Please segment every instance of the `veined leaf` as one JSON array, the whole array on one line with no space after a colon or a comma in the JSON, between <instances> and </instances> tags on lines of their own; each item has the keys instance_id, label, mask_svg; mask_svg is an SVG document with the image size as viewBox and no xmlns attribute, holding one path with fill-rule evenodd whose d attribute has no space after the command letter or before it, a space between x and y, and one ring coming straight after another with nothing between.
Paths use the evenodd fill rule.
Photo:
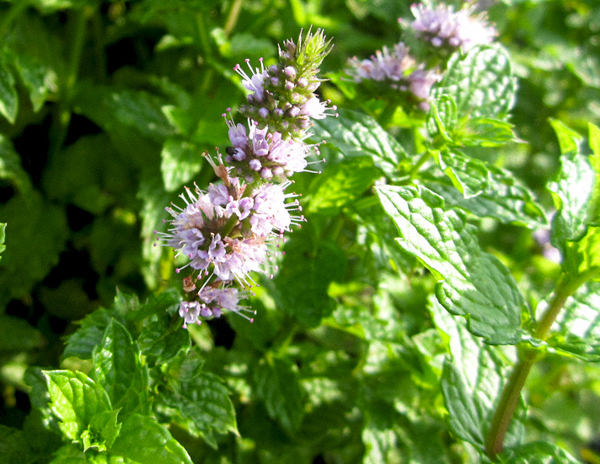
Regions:
<instances>
[{"instance_id":1,"label":"veined leaf","mask_svg":"<svg viewBox=\"0 0 600 464\"><path fill-rule=\"evenodd\" d=\"M93 349L93 365L92 378L106 389L114 409L120 409L121 419L133 412L148 413L148 371L146 366L142 366L139 357L139 351L126 328L115 319L111 318L104 332L102 342Z\"/></svg>"},{"instance_id":2,"label":"veined leaf","mask_svg":"<svg viewBox=\"0 0 600 464\"><path fill-rule=\"evenodd\" d=\"M499 457L499 461L503 463L518 464L580 464L580 461L572 456L565 450L554 444L543 442L535 442L512 448L506 449Z\"/></svg>"},{"instance_id":3,"label":"veined leaf","mask_svg":"<svg viewBox=\"0 0 600 464\"><path fill-rule=\"evenodd\" d=\"M140 464L193 464L186 450L174 439L166 428L150 417L134 413L123 423L119 435L110 449L111 454L120 455Z\"/></svg>"},{"instance_id":4,"label":"veined leaf","mask_svg":"<svg viewBox=\"0 0 600 464\"><path fill-rule=\"evenodd\" d=\"M483 252L477 243L475 227L467 223L465 213L458 210L445 210L443 198L423 187L377 187L377 193L386 212L395 222L401 237L396 240L404 250L419 259L434 275L438 281L436 295L441 304L450 312L467 318L469 330L493 344L515 344L522 338L521 322L521 311L526 305L508 269L493 255Z\"/></svg>"},{"instance_id":5,"label":"veined leaf","mask_svg":"<svg viewBox=\"0 0 600 464\"><path fill-rule=\"evenodd\" d=\"M552 244L562 250L564 254L567 241L578 241L585 235L589 221L589 209L594 187L594 171L587 157L581 153L580 146L583 140L581 136L568 128L560 122L555 120L552 124L558 138L561 151L561 168L548 188L552 193L557 211L552 224Z\"/></svg>"},{"instance_id":6,"label":"veined leaf","mask_svg":"<svg viewBox=\"0 0 600 464\"><path fill-rule=\"evenodd\" d=\"M74 441L80 441L83 433L87 428L95 415L111 410L110 400L105 390L82 372L62 370L53 371L43 371L45 376L51 400L52 412L61 420L59 426L66 437Z\"/></svg>"},{"instance_id":7,"label":"veined leaf","mask_svg":"<svg viewBox=\"0 0 600 464\"><path fill-rule=\"evenodd\" d=\"M490 182L491 184L490 173L485 163L477 159L471 158L456 150L451 152L443 150L434 152L434 156L441 170L449 177L453 184L463 195L467 199L475 196L479 194L483 191L491 190Z\"/></svg>"},{"instance_id":8,"label":"veined leaf","mask_svg":"<svg viewBox=\"0 0 600 464\"><path fill-rule=\"evenodd\" d=\"M295 432L301 423L304 412L304 407L298 374L289 360L274 357L269 355L260 362L256 368L254 375L257 395L264 401L270 417L279 421L282 426L290 433Z\"/></svg>"},{"instance_id":9,"label":"veined leaf","mask_svg":"<svg viewBox=\"0 0 600 464\"><path fill-rule=\"evenodd\" d=\"M513 358L516 356L512 347L498 347L484 344L482 340L468 332L462 321L446 312L433 297L429 305L435 325L445 335L451 356L445 363L442 376L442 386L446 407L450 413L448 419L453 432L461 438L476 446L480 451L484 450L487 433L507 375L509 356ZM514 420L504 442L508 446L518 445L523 435L523 425L521 421Z\"/></svg>"},{"instance_id":10,"label":"veined leaf","mask_svg":"<svg viewBox=\"0 0 600 464\"><path fill-rule=\"evenodd\" d=\"M452 95L456 104L456 115L452 117L459 120L466 116L474 118L486 118L502 120L506 118L515 98L516 86L516 80L513 75L508 53L499 45L487 45L474 48L467 55L454 54L448 63L448 67L443 79L432 91L432 99L440 99L442 95Z\"/></svg>"},{"instance_id":11,"label":"veined leaf","mask_svg":"<svg viewBox=\"0 0 600 464\"><path fill-rule=\"evenodd\" d=\"M395 172L400 162L408 158L404 149L397 140L390 135L371 117L363 113L349 110L340 110L337 118L327 118L317 121L314 127L314 140L325 140L334 146L346 157L364 156L368 154L373 160L373 165L388 174Z\"/></svg>"}]
</instances>

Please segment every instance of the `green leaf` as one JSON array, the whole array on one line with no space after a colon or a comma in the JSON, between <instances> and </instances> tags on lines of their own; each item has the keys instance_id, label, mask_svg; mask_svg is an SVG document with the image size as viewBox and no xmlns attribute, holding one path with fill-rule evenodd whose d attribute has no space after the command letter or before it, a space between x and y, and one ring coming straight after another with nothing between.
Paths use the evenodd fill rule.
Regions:
<instances>
[{"instance_id":1,"label":"green leaf","mask_svg":"<svg viewBox=\"0 0 600 464\"><path fill-rule=\"evenodd\" d=\"M595 173L593 192L591 196L591 203L588 208L588 220L590 225L600 226L600 128L592 124L589 124L589 143L592 153L589 158L590 163Z\"/></svg>"},{"instance_id":2,"label":"green leaf","mask_svg":"<svg viewBox=\"0 0 600 464\"><path fill-rule=\"evenodd\" d=\"M590 362L600 362L600 282L589 282L580 287L573 296L568 299L563 309L559 315L547 342L550 348L560 354L571 356Z\"/></svg>"},{"instance_id":3,"label":"green leaf","mask_svg":"<svg viewBox=\"0 0 600 464\"><path fill-rule=\"evenodd\" d=\"M286 244L284 257L279 272L273 281L276 287L275 297L279 308L295 317L304 324L310 327L315 327L320 324L321 319L330 315L334 308L334 301L328 296L327 292L330 282L343 279L346 266L346 258L342 250L333 242L326 240L319 240L310 222L294 233Z\"/></svg>"},{"instance_id":4,"label":"green leaf","mask_svg":"<svg viewBox=\"0 0 600 464\"><path fill-rule=\"evenodd\" d=\"M163 392L161 400L185 421L188 431L194 436L203 436L212 447L216 448L217 444L213 437L213 432L222 433L232 432L238 434L234 407L229 397L229 391L222 379L209 372L200 372L187 381L183 381L180 386L172 391Z\"/></svg>"},{"instance_id":5,"label":"green leaf","mask_svg":"<svg viewBox=\"0 0 600 464\"><path fill-rule=\"evenodd\" d=\"M134 413L122 424L120 433L110 450L111 454L119 455L129 459L136 463L143 464L194 464L185 449L174 439L166 428L156 422L153 418Z\"/></svg>"},{"instance_id":6,"label":"green leaf","mask_svg":"<svg viewBox=\"0 0 600 464\"><path fill-rule=\"evenodd\" d=\"M5 289L0 295L0 307L10 298L23 298L28 294L35 284L44 278L52 267L56 265L61 251L67 238L67 223L64 211L60 208L48 202L37 192L33 190L27 196L15 195L6 203L0 206L0 215L10 226L6 235L6 249L0 263L0 288Z\"/></svg>"},{"instance_id":7,"label":"green leaf","mask_svg":"<svg viewBox=\"0 0 600 464\"><path fill-rule=\"evenodd\" d=\"M327 118L317 121L313 129L315 134L312 138L317 141L326 140L327 145L331 144L341 152L344 157L363 157L368 154L373 160L373 165L388 175L392 175L397 169L400 162L409 158L404 148L378 124L376 120L366 114L355 111L340 109L338 118Z\"/></svg>"},{"instance_id":8,"label":"green leaf","mask_svg":"<svg viewBox=\"0 0 600 464\"><path fill-rule=\"evenodd\" d=\"M34 463L36 459L33 455L30 445L31 437L26 437L23 431L18 429L0 424L0 456L4 464L27 464Z\"/></svg>"},{"instance_id":9,"label":"green leaf","mask_svg":"<svg viewBox=\"0 0 600 464\"><path fill-rule=\"evenodd\" d=\"M115 319L111 319L104 332L102 342L93 349L93 363L94 367L91 376L96 382L104 387L108 394L114 409L120 411L122 418L133 412L147 413L149 404L148 399L148 371L146 366L142 366L139 357L139 351L126 328Z\"/></svg>"},{"instance_id":10,"label":"green leaf","mask_svg":"<svg viewBox=\"0 0 600 464\"><path fill-rule=\"evenodd\" d=\"M449 152L444 150L433 152L436 161L442 171L449 177L453 184L463 195L467 199L471 198L485 191L492 190L491 185L490 173L486 164L482 161L469 157L458 151Z\"/></svg>"},{"instance_id":11,"label":"green leaf","mask_svg":"<svg viewBox=\"0 0 600 464\"><path fill-rule=\"evenodd\" d=\"M23 319L2 314L0 314L0 352L4 352L11 351L15 352L29 350L42 347L46 341L40 332Z\"/></svg>"},{"instance_id":12,"label":"green leaf","mask_svg":"<svg viewBox=\"0 0 600 464\"><path fill-rule=\"evenodd\" d=\"M559 121L555 120L551 122L558 138L561 151L561 168L548 187L552 193L555 205L558 211L552 222L552 244L564 252L566 245L565 241L578 241L585 235L589 221L589 208L594 186L594 170L590 165L588 158L580 152L580 146L583 138Z\"/></svg>"},{"instance_id":13,"label":"green leaf","mask_svg":"<svg viewBox=\"0 0 600 464\"><path fill-rule=\"evenodd\" d=\"M278 420L282 427L290 433L294 433L298 428L304 415L304 406L302 392L299 381L299 377L294 365L288 360L275 357L269 354L260 361L254 373L254 382L256 386L256 393L265 403L269 416L274 419Z\"/></svg>"},{"instance_id":14,"label":"green leaf","mask_svg":"<svg viewBox=\"0 0 600 464\"><path fill-rule=\"evenodd\" d=\"M15 122L19 105L14 76L8 67L4 53L0 52L0 112L12 125Z\"/></svg>"},{"instance_id":15,"label":"green leaf","mask_svg":"<svg viewBox=\"0 0 600 464\"><path fill-rule=\"evenodd\" d=\"M382 176L382 172L373 166L373 160L369 157L358 157L343 160L338 164L329 167L316 178L311 188L311 192L308 211L333 216L337 214L346 206L351 205L373 184L375 180Z\"/></svg>"},{"instance_id":16,"label":"green leaf","mask_svg":"<svg viewBox=\"0 0 600 464\"><path fill-rule=\"evenodd\" d=\"M515 282L507 268L493 255L483 252L477 243L477 232L475 227L467 223L465 214L458 210L445 210L443 198L423 187L377 187L376 191L385 210L394 221L400 234L397 241L401 248L421 261L434 275L438 281L436 295L441 304L453 314L465 316L468 321L469 330L493 344L515 344L522 338L521 322L521 311L526 306Z\"/></svg>"},{"instance_id":17,"label":"green leaf","mask_svg":"<svg viewBox=\"0 0 600 464\"><path fill-rule=\"evenodd\" d=\"M93 447L100 451L104 451L112 445L119 434L121 425L117 420L120 411L115 410L104 411L93 416L90 422L88 429L82 433L82 439L84 451Z\"/></svg>"},{"instance_id":18,"label":"green leaf","mask_svg":"<svg viewBox=\"0 0 600 464\"><path fill-rule=\"evenodd\" d=\"M51 407L53 412L60 420L59 427L65 436L75 442L80 441L83 433L89 426L92 419L95 415L111 410L110 399L104 389L83 373L75 371L59 370L43 371L45 376L51 400Z\"/></svg>"},{"instance_id":19,"label":"green leaf","mask_svg":"<svg viewBox=\"0 0 600 464\"><path fill-rule=\"evenodd\" d=\"M68 336L62 356L63 359L71 356L75 356L84 359L91 359L95 347L101 343L103 338L106 327L108 326L112 319L109 309L99 309L86 316L86 317L77 323L81 325L72 335Z\"/></svg>"},{"instance_id":20,"label":"green leaf","mask_svg":"<svg viewBox=\"0 0 600 464\"><path fill-rule=\"evenodd\" d=\"M32 188L31 181L28 174L23 168L21 164L21 160L19 156L16 152L10 140L1 135L0 136L0 179L4 179L8 181L23 195L28 195Z\"/></svg>"},{"instance_id":21,"label":"green leaf","mask_svg":"<svg viewBox=\"0 0 600 464\"><path fill-rule=\"evenodd\" d=\"M448 206L461 208L479 217L488 217L496 219L504 223L511 223L531 228L539 228L547 225L547 220L543 209L535 200L533 192L515 177L512 173L493 166L487 166L488 183L486 189L473 196L467 198L455 187L441 179L432 177L431 181L427 179L426 186L442 197ZM460 177L464 175L469 176L468 172L464 174L455 168L453 175Z\"/></svg>"},{"instance_id":22,"label":"green leaf","mask_svg":"<svg viewBox=\"0 0 600 464\"><path fill-rule=\"evenodd\" d=\"M521 464L580 464L580 461L572 456L565 450L554 444L546 442L534 442L513 448L504 450L499 459L500 463Z\"/></svg>"},{"instance_id":23,"label":"green leaf","mask_svg":"<svg viewBox=\"0 0 600 464\"><path fill-rule=\"evenodd\" d=\"M508 367L516 356L513 347L499 347L484 344L481 339L473 336L466 328L463 322L445 311L433 297L429 306L435 325L447 341L451 357L445 361L442 376L442 389L446 406L449 412L448 419L452 430L456 435L474 445L482 452L485 447L485 439L503 387L508 374ZM512 423L505 439L505 446L513 446L519 443L523 435L522 411Z\"/></svg>"},{"instance_id":24,"label":"green leaf","mask_svg":"<svg viewBox=\"0 0 600 464\"><path fill-rule=\"evenodd\" d=\"M5 238L6 224L4 223L0 223L0 253L2 253L6 248L5 244L4 246ZM0 258L1 260L1 255Z\"/></svg>"},{"instance_id":25,"label":"green leaf","mask_svg":"<svg viewBox=\"0 0 600 464\"><path fill-rule=\"evenodd\" d=\"M448 67L443 79L432 91L432 100L438 100L444 95L450 95L455 99L456 107L456 116L452 116L457 121L464 117L503 120L507 117L515 97L516 87L516 80L513 76L508 53L499 45L490 45L473 48L467 55L454 54L448 63Z\"/></svg>"},{"instance_id":26,"label":"green leaf","mask_svg":"<svg viewBox=\"0 0 600 464\"><path fill-rule=\"evenodd\" d=\"M148 320L139 336L138 341L141 351L145 356L154 358L153 362L160 364L166 363L173 359L181 353L187 352L191 346L191 339L188 331L181 328L180 320L176 325L172 324L171 318L169 314L165 313L163 314L158 314Z\"/></svg>"},{"instance_id":27,"label":"green leaf","mask_svg":"<svg viewBox=\"0 0 600 464\"><path fill-rule=\"evenodd\" d=\"M201 155L201 150L196 146L183 139L175 137L170 137L165 142L161 154L161 168L162 176L166 191L171 192L177 190L183 185L191 180L199 173L204 162Z\"/></svg>"}]
</instances>

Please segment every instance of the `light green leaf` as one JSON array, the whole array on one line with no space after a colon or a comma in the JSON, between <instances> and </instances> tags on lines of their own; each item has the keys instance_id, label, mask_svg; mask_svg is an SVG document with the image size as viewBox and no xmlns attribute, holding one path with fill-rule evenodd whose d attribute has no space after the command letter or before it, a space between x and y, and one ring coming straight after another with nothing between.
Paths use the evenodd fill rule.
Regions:
<instances>
[{"instance_id":1,"label":"light green leaf","mask_svg":"<svg viewBox=\"0 0 600 464\"><path fill-rule=\"evenodd\" d=\"M5 238L6 224L4 223L0 223L0 253L2 253L6 248L5 244L4 246ZM0 258L1 260L1 255Z\"/></svg>"},{"instance_id":2,"label":"light green leaf","mask_svg":"<svg viewBox=\"0 0 600 464\"><path fill-rule=\"evenodd\" d=\"M254 380L257 395L264 401L270 417L277 420L288 432L293 433L298 429L304 414L304 406L302 392L299 381L299 377L294 365L289 360L274 357L269 354L261 360L254 373Z\"/></svg>"},{"instance_id":3,"label":"light green leaf","mask_svg":"<svg viewBox=\"0 0 600 464\"><path fill-rule=\"evenodd\" d=\"M115 410L104 411L93 416L87 430L83 432L82 439L84 451L93 447L100 451L104 451L112 445L119 434L121 424L116 420L121 411Z\"/></svg>"},{"instance_id":4,"label":"light green leaf","mask_svg":"<svg viewBox=\"0 0 600 464\"><path fill-rule=\"evenodd\" d=\"M156 422L153 418L133 413L122 425L120 433L110 450L111 454L119 455L129 459L136 463L143 464L194 464L185 449L174 439L166 428Z\"/></svg>"},{"instance_id":5,"label":"light green leaf","mask_svg":"<svg viewBox=\"0 0 600 464\"><path fill-rule=\"evenodd\" d=\"M499 457L499 462L509 464L580 464L580 461L572 456L565 450L554 444L546 442L533 442L517 447L505 450Z\"/></svg>"},{"instance_id":6,"label":"light green leaf","mask_svg":"<svg viewBox=\"0 0 600 464\"><path fill-rule=\"evenodd\" d=\"M587 157L581 153L580 148L583 138L556 119L552 124L558 138L561 151L561 168L547 188L552 192L555 205L558 211L553 220L552 227L552 244L564 252L566 245L565 241L579 241L585 234L589 220L588 211L594 187L594 172Z\"/></svg>"},{"instance_id":7,"label":"light green leaf","mask_svg":"<svg viewBox=\"0 0 600 464\"><path fill-rule=\"evenodd\" d=\"M483 252L477 243L477 233L475 227L467 223L465 214L458 210L445 210L443 198L423 187L377 187L376 191L385 210L394 221L400 234L397 241L403 250L419 259L434 275L438 281L436 295L441 304L451 313L466 317L470 331L493 344L515 344L522 338L521 322L521 311L526 306L515 282L507 268L493 255Z\"/></svg>"},{"instance_id":8,"label":"light green leaf","mask_svg":"<svg viewBox=\"0 0 600 464\"><path fill-rule=\"evenodd\" d=\"M368 154L373 160L373 165L389 175L396 171L400 162L409 158L404 149L397 140L390 135L378 124L376 120L366 114L355 111L341 109L337 118L327 118L317 121L313 129L314 133L313 140L318 141L325 140L339 150L344 157L363 157Z\"/></svg>"},{"instance_id":9,"label":"light green leaf","mask_svg":"<svg viewBox=\"0 0 600 464\"><path fill-rule=\"evenodd\" d=\"M456 104L456 112L458 120L465 116L473 118L486 118L502 120L506 118L515 98L516 86L516 80L513 76L508 53L500 45L478 46L465 55L454 54L448 63L448 67L443 79L432 91L432 99L439 99L444 95L452 95Z\"/></svg>"},{"instance_id":10,"label":"light green leaf","mask_svg":"<svg viewBox=\"0 0 600 464\"><path fill-rule=\"evenodd\" d=\"M94 366L91 377L107 391L114 409L120 409L121 419L125 418L129 414L133 412L147 413L149 405L148 398L148 371L146 366L142 366L139 357L139 351L126 328L115 319L111 319L106 328L101 343L94 348L93 355L93 362Z\"/></svg>"},{"instance_id":11,"label":"light green leaf","mask_svg":"<svg viewBox=\"0 0 600 464\"><path fill-rule=\"evenodd\" d=\"M88 427L93 417L98 414L111 410L110 400L104 389L83 373L75 371L59 370L43 371L45 376L51 400L51 407L53 412L60 420L59 426L66 437L76 442L81 440L81 436Z\"/></svg>"},{"instance_id":12,"label":"light green leaf","mask_svg":"<svg viewBox=\"0 0 600 464\"><path fill-rule=\"evenodd\" d=\"M15 79L11 71L8 67L4 53L0 52L0 112L12 125L15 122L18 110L19 103L15 83Z\"/></svg>"},{"instance_id":13,"label":"light green leaf","mask_svg":"<svg viewBox=\"0 0 600 464\"><path fill-rule=\"evenodd\" d=\"M21 194L26 195L30 192L32 188L31 181L27 172L23 169L19 155L16 152L10 140L1 135L0 136L0 179L4 179L10 182Z\"/></svg>"},{"instance_id":14,"label":"light green leaf","mask_svg":"<svg viewBox=\"0 0 600 464\"><path fill-rule=\"evenodd\" d=\"M316 178L311 188L308 211L332 216L338 214L345 206L353 204L374 182L378 178L382 176L382 172L373 166L373 160L369 157L357 157L343 160L338 164L329 167Z\"/></svg>"},{"instance_id":15,"label":"light green leaf","mask_svg":"<svg viewBox=\"0 0 600 464\"><path fill-rule=\"evenodd\" d=\"M498 347L485 344L481 339L473 336L466 328L463 321L447 313L436 300L432 298L429 306L435 325L447 341L451 357L446 360L442 376L442 389L446 406L450 413L448 419L453 432L462 439L467 441L482 451L485 447L485 439L498 401L508 373L508 367L516 355L512 347ZM518 416L513 421L505 439L505 445L510 446L518 444L523 436L523 425Z\"/></svg>"},{"instance_id":16,"label":"light green leaf","mask_svg":"<svg viewBox=\"0 0 600 464\"><path fill-rule=\"evenodd\" d=\"M485 163L479 160L469 157L458 151L450 152L445 150L432 152L436 161L440 168L450 179L455 187L468 199L480 194L481 192L491 190L491 184L490 173Z\"/></svg>"},{"instance_id":17,"label":"light green leaf","mask_svg":"<svg viewBox=\"0 0 600 464\"><path fill-rule=\"evenodd\" d=\"M594 175L595 177L593 191L591 197L591 203L588 209L588 224L596 226L600 226L600 128L592 124L589 124L589 143L592 153L589 158L590 163L594 171Z\"/></svg>"},{"instance_id":18,"label":"light green leaf","mask_svg":"<svg viewBox=\"0 0 600 464\"><path fill-rule=\"evenodd\" d=\"M573 356L586 361L595 362L600 361L600 282L589 282L579 288L575 294L568 299L563 309L559 315L547 342L550 349L567 356Z\"/></svg>"}]
</instances>

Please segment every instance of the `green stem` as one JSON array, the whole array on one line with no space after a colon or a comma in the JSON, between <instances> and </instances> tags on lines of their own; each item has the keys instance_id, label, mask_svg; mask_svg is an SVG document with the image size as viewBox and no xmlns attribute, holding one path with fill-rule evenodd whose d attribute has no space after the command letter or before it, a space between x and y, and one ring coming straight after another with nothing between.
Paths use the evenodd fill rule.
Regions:
<instances>
[{"instance_id":1,"label":"green stem","mask_svg":"<svg viewBox=\"0 0 600 464\"><path fill-rule=\"evenodd\" d=\"M396 110L397 106L396 104L389 102L391 103L387 103L377 119L379 123L383 128L387 128L392 120Z\"/></svg>"},{"instance_id":2,"label":"green stem","mask_svg":"<svg viewBox=\"0 0 600 464\"><path fill-rule=\"evenodd\" d=\"M29 2L25 0L20 0L22 1L15 2L11 7L0 23L0 37L4 37L11 25L15 18L17 18L23 10L24 10L29 6Z\"/></svg>"},{"instance_id":3,"label":"green stem","mask_svg":"<svg viewBox=\"0 0 600 464\"><path fill-rule=\"evenodd\" d=\"M431 152L427 151L421 155L417 161L413 166L410 172L410 178L413 179L417 176L416 175L425 162L429 160L431 157Z\"/></svg>"},{"instance_id":4,"label":"green stem","mask_svg":"<svg viewBox=\"0 0 600 464\"><path fill-rule=\"evenodd\" d=\"M491 460L502 451L505 436L521 396L521 392L532 366L538 359L535 350L527 349L521 354L520 358L503 390L498 406L494 414L486 441L486 454ZM589 276L583 275L574 280L570 280L563 274L557 283L556 291L547 309L538 322L534 335L538 340L545 340L550 330L566 301L581 285L587 281Z\"/></svg>"},{"instance_id":5,"label":"green stem","mask_svg":"<svg viewBox=\"0 0 600 464\"><path fill-rule=\"evenodd\" d=\"M232 5L227 19L224 28L225 34L229 37L233 30L234 29L240 14L242 5L244 0L235 0Z\"/></svg>"}]
</instances>

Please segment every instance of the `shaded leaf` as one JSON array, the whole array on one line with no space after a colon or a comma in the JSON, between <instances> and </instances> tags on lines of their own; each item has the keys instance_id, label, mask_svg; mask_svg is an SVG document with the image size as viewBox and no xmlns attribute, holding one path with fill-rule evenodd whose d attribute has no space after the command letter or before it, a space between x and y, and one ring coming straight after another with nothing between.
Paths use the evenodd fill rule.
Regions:
<instances>
[{"instance_id":1,"label":"shaded leaf","mask_svg":"<svg viewBox=\"0 0 600 464\"><path fill-rule=\"evenodd\" d=\"M0 112L12 125L15 122L19 105L14 76L8 67L4 53L0 53Z\"/></svg>"}]
</instances>

